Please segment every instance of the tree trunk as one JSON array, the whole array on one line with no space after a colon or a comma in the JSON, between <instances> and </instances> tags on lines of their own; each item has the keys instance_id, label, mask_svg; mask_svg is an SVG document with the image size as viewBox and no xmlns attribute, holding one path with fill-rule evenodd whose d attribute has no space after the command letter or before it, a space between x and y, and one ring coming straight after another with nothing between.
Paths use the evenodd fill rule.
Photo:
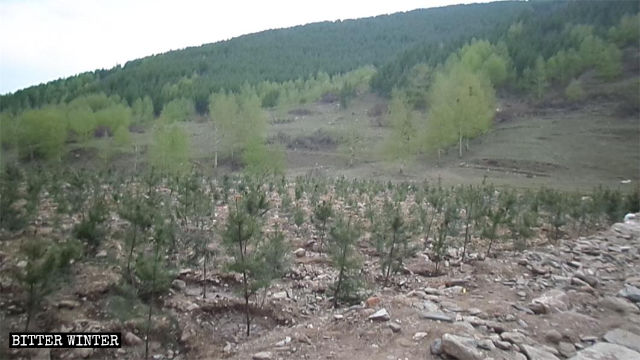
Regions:
<instances>
[{"instance_id":1,"label":"tree trunk","mask_svg":"<svg viewBox=\"0 0 640 360\"><path fill-rule=\"evenodd\" d=\"M136 244L137 230L137 226L138 225L134 224L133 235L132 243L131 244L127 261L127 274L129 277L129 281L130 279L133 284L130 266L133 253Z\"/></svg>"},{"instance_id":2,"label":"tree trunk","mask_svg":"<svg viewBox=\"0 0 640 360\"><path fill-rule=\"evenodd\" d=\"M462 134L460 131L459 136L459 158L462 158Z\"/></svg>"},{"instance_id":3,"label":"tree trunk","mask_svg":"<svg viewBox=\"0 0 640 360\"><path fill-rule=\"evenodd\" d=\"M388 280L390 275L390 270L392 265L394 252L395 248L396 238L396 233L394 230L393 236L393 240L389 255L386 272L384 283L385 288L388 284Z\"/></svg>"},{"instance_id":4,"label":"tree trunk","mask_svg":"<svg viewBox=\"0 0 640 360\"><path fill-rule=\"evenodd\" d=\"M338 304L338 294L339 294L343 278L344 266L342 266L339 273L339 277L338 281L334 295L333 304L334 308L337 308Z\"/></svg>"},{"instance_id":5,"label":"tree trunk","mask_svg":"<svg viewBox=\"0 0 640 360\"><path fill-rule=\"evenodd\" d=\"M29 297L28 304L27 317L24 331L27 332L32 318L34 305L34 301L35 291L34 286L35 285L31 284L29 290Z\"/></svg>"},{"instance_id":6,"label":"tree trunk","mask_svg":"<svg viewBox=\"0 0 640 360\"><path fill-rule=\"evenodd\" d=\"M245 306L246 326L246 336L249 337L250 335L250 314L249 301L249 297L247 280L246 269L243 273L244 289Z\"/></svg>"},{"instance_id":7,"label":"tree trunk","mask_svg":"<svg viewBox=\"0 0 640 360\"><path fill-rule=\"evenodd\" d=\"M207 254L205 253L204 257L203 262L203 299L206 299L206 290L207 272L206 264L207 262ZM205 248L205 252L206 252L206 247Z\"/></svg>"}]
</instances>

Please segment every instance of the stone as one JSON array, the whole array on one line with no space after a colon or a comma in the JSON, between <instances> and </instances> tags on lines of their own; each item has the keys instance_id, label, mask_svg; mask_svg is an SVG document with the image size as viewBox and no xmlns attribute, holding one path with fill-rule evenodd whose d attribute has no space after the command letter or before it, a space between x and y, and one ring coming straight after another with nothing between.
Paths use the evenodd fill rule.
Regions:
<instances>
[{"instance_id":1,"label":"stone","mask_svg":"<svg viewBox=\"0 0 640 360\"><path fill-rule=\"evenodd\" d=\"M292 342L290 341L292 340L291 337L287 336L282 340L276 343L275 346L280 347L282 347L287 345Z\"/></svg>"},{"instance_id":2,"label":"stone","mask_svg":"<svg viewBox=\"0 0 640 360\"><path fill-rule=\"evenodd\" d=\"M131 346L135 346L143 344L143 340L136 335L131 332L126 332L124 336L123 343L124 341L125 345Z\"/></svg>"},{"instance_id":3,"label":"stone","mask_svg":"<svg viewBox=\"0 0 640 360\"><path fill-rule=\"evenodd\" d=\"M640 336L625 330L619 328L617 329L611 330L604 335L604 338L607 342L615 344L624 346L633 350L640 352Z\"/></svg>"},{"instance_id":4,"label":"stone","mask_svg":"<svg viewBox=\"0 0 640 360\"><path fill-rule=\"evenodd\" d=\"M439 305L429 300L425 300L422 304L424 310L428 312L438 312L439 310Z\"/></svg>"},{"instance_id":5,"label":"stone","mask_svg":"<svg viewBox=\"0 0 640 360\"><path fill-rule=\"evenodd\" d=\"M182 291L186 288L186 284L185 281L178 279L172 280L171 287L176 290Z\"/></svg>"},{"instance_id":6,"label":"stone","mask_svg":"<svg viewBox=\"0 0 640 360\"><path fill-rule=\"evenodd\" d=\"M306 250L303 248L298 248L293 252L296 257L301 258L305 256L306 254Z\"/></svg>"},{"instance_id":7,"label":"stone","mask_svg":"<svg viewBox=\"0 0 640 360\"><path fill-rule=\"evenodd\" d=\"M389 324L389 328L393 331L391 332L397 333L401 332L401 326L399 324L392 322L390 323Z\"/></svg>"},{"instance_id":8,"label":"stone","mask_svg":"<svg viewBox=\"0 0 640 360\"><path fill-rule=\"evenodd\" d=\"M619 291L618 295L622 297L624 297L636 303L640 303L640 289L634 286L630 285L626 285L623 289Z\"/></svg>"},{"instance_id":9,"label":"stone","mask_svg":"<svg viewBox=\"0 0 640 360\"><path fill-rule=\"evenodd\" d=\"M381 301L379 297L373 296L372 296L365 301L365 307L370 308L376 307Z\"/></svg>"},{"instance_id":10,"label":"stone","mask_svg":"<svg viewBox=\"0 0 640 360\"><path fill-rule=\"evenodd\" d=\"M496 347L491 339L484 339L479 341L478 342L477 346L482 349L490 351L493 351Z\"/></svg>"},{"instance_id":11,"label":"stone","mask_svg":"<svg viewBox=\"0 0 640 360\"><path fill-rule=\"evenodd\" d=\"M517 332L504 332L500 334L501 339L505 341L507 341L513 344L520 344L524 342L526 337L522 334Z\"/></svg>"},{"instance_id":12,"label":"stone","mask_svg":"<svg viewBox=\"0 0 640 360\"><path fill-rule=\"evenodd\" d=\"M552 330L547 331L544 336L546 340L554 344L555 344L559 343L562 339L563 338L561 333L555 329L550 329Z\"/></svg>"},{"instance_id":13,"label":"stone","mask_svg":"<svg viewBox=\"0 0 640 360\"><path fill-rule=\"evenodd\" d=\"M484 354L476 348L477 344L473 338L459 336L447 333L442 336L442 352L458 360L479 360L485 358Z\"/></svg>"},{"instance_id":14,"label":"stone","mask_svg":"<svg viewBox=\"0 0 640 360\"><path fill-rule=\"evenodd\" d=\"M520 348L525 355L526 355L528 360L559 360L559 358L554 355L550 352L542 349L541 347L537 347L531 346L524 344L520 344Z\"/></svg>"},{"instance_id":15,"label":"stone","mask_svg":"<svg viewBox=\"0 0 640 360\"><path fill-rule=\"evenodd\" d=\"M620 345L602 342L601 342L582 350L568 360L635 360L640 359L640 353Z\"/></svg>"},{"instance_id":16,"label":"stone","mask_svg":"<svg viewBox=\"0 0 640 360\"><path fill-rule=\"evenodd\" d=\"M575 277L587 283L588 284L592 287L597 287L599 284L599 280L594 276L589 275L578 272L575 275Z\"/></svg>"},{"instance_id":17,"label":"stone","mask_svg":"<svg viewBox=\"0 0 640 360\"><path fill-rule=\"evenodd\" d=\"M639 312L638 307L628 300L622 298L610 296L606 296L605 298L600 301L600 306L604 308L609 309L622 314L629 313L635 313Z\"/></svg>"},{"instance_id":18,"label":"stone","mask_svg":"<svg viewBox=\"0 0 640 360\"><path fill-rule=\"evenodd\" d=\"M105 250L101 250L96 254L96 258L102 258L107 256L107 251Z\"/></svg>"},{"instance_id":19,"label":"stone","mask_svg":"<svg viewBox=\"0 0 640 360\"><path fill-rule=\"evenodd\" d=\"M506 341L497 340L493 340L495 346L500 349L508 351L512 349L512 346L510 342Z\"/></svg>"},{"instance_id":20,"label":"stone","mask_svg":"<svg viewBox=\"0 0 640 360\"><path fill-rule=\"evenodd\" d=\"M284 299L288 297L288 295L286 291L279 291L281 292L277 292L273 294L272 293L272 298L277 299Z\"/></svg>"},{"instance_id":21,"label":"stone","mask_svg":"<svg viewBox=\"0 0 640 360\"><path fill-rule=\"evenodd\" d=\"M419 341L428 336L428 333L424 332L416 332L413 336L413 340L415 341Z\"/></svg>"},{"instance_id":22,"label":"stone","mask_svg":"<svg viewBox=\"0 0 640 360\"><path fill-rule=\"evenodd\" d=\"M336 314L333 316L334 320L340 320L344 319L344 315L340 314Z\"/></svg>"},{"instance_id":23,"label":"stone","mask_svg":"<svg viewBox=\"0 0 640 360\"><path fill-rule=\"evenodd\" d=\"M454 319L450 317L443 313L435 312L426 312L421 314L422 319L427 319L431 320L449 322L454 322Z\"/></svg>"},{"instance_id":24,"label":"stone","mask_svg":"<svg viewBox=\"0 0 640 360\"><path fill-rule=\"evenodd\" d=\"M566 293L560 290L556 289L552 289L539 297L532 300L530 307L533 312L538 313L546 313L566 311L570 308L567 304L568 300Z\"/></svg>"},{"instance_id":25,"label":"stone","mask_svg":"<svg viewBox=\"0 0 640 360\"><path fill-rule=\"evenodd\" d=\"M576 348L573 343L563 342L559 342L558 347L560 354L567 358L574 355L576 352Z\"/></svg>"},{"instance_id":26,"label":"stone","mask_svg":"<svg viewBox=\"0 0 640 360\"><path fill-rule=\"evenodd\" d=\"M57 303L57 307L63 309L61 308L69 309L73 309L80 306L80 303L74 300L62 300Z\"/></svg>"},{"instance_id":27,"label":"stone","mask_svg":"<svg viewBox=\"0 0 640 360\"><path fill-rule=\"evenodd\" d=\"M430 346L430 350L431 354L436 355L441 355L443 351L442 348L442 340L440 339L436 339Z\"/></svg>"},{"instance_id":28,"label":"stone","mask_svg":"<svg viewBox=\"0 0 640 360\"><path fill-rule=\"evenodd\" d=\"M252 356L252 360L271 360L273 357L272 353L267 351L263 351L255 354Z\"/></svg>"},{"instance_id":29,"label":"stone","mask_svg":"<svg viewBox=\"0 0 640 360\"><path fill-rule=\"evenodd\" d=\"M380 321L386 321L390 320L390 316L386 309L382 308L373 314L368 317L369 320Z\"/></svg>"}]
</instances>

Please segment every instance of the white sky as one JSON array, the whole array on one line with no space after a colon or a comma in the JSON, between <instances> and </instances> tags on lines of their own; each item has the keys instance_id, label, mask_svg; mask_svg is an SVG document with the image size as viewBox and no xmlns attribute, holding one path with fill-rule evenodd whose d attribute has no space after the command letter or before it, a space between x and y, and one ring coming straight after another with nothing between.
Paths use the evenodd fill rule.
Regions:
<instances>
[{"instance_id":1,"label":"white sky","mask_svg":"<svg viewBox=\"0 0 640 360\"><path fill-rule=\"evenodd\" d=\"M463 3L486 2L486 0L457 1L453 0L366 0L360 1L338 0L264 0L260 1L234 0L66 0L0 0L0 94L83 72L112 67L140 57L227 39L244 34L270 29L287 27L320 21L357 18L417 9Z\"/></svg>"}]
</instances>

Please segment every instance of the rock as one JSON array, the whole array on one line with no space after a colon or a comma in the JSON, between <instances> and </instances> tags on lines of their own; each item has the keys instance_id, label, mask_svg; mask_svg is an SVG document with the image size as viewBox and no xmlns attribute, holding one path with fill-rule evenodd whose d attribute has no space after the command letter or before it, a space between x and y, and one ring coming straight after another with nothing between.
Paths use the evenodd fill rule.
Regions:
<instances>
[{"instance_id":1,"label":"rock","mask_svg":"<svg viewBox=\"0 0 640 360\"><path fill-rule=\"evenodd\" d=\"M62 300L58 302L57 307L60 308L73 309L80 306L80 303L74 300Z\"/></svg>"},{"instance_id":2,"label":"rock","mask_svg":"<svg viewBox=\"0 0 640 360\"><path fill-rule=\"evenodd\" d=\"M480 350L476 349L477 342L472 338L454 335L452 334L444 334L442 337L442 352L443 352L452 357L459 360L476 360L485 359L484 354Z\"/></svg>"},{"instance_id":3,"label":"rock","mask_svg":"<svg viewBox=\"0 0 640 360\"><path fill-rule=\"evenodd\" d=\"M624 297L636 303L640 303L640 289L634 286L630 285L625 285L625 288L619 291L618 295L622 297Z\"/></svg>"},{"instance_id":4,"label":"rock","mask_svg":"<svg viewBox=\"0 0 640 360\"><path fill-rule=\"evenodd\" d=\"M436 339L430 346L430 350L431 354L436 355L441 355L443 351L442 348L442 340L440 339Z\"/></svg>"},{"instance_id":5,"label":"rock","mask_svg":"<svg viewBox=\"0 0 640 360\"><path fill-rule=\"evenodd\" d=\"M290 341L292 340L291 337L288 336L284 338L286 339L280 341L275 344L275 346L280 347L282 347L287 345L292 342Z\"/></svg>"},{"instance_id":6,"label":"rock","mask_svg":"<svg viewBox=\"0 0 640 360\"><path fill-rule=\"evenodd\" d=\"M625 330L619 328L610 331L605 334L604 338L607 342L615 344L624 346L633 350L640 352L640 336Z\"/></svg>"},{"instance_id":7,"label":"rock","mask_svg":"<svg viewBox=\"0 0 640 360\"><path fill-rule=\"evenodd\" d=\"M507 341L513 344L520 344L524 342L526 337L522 334L517 332L504 332L500 334L501 339L505 341Z\"/></svg>"},{"instance_id":8,"label":"rock","mask_svg":"<svg viewBox=\"0 0 640 360\"><path fill-rule=\"evenodd\" d=\"M399 324L392 322L390 324L389 322L389 327L394 333L398 333L401 332L401 326Z\"/></svg>"},{"instance_id":9,"label":"rock","mask_svg":"<svg viewBox=\"0 0 640 360\"><path fill-rule=\"evenodd\" d=\"M340 320L344 319L344 316L341 314L336 314L333 316L334 320Z\"/></svg>"},{"instance_id":10,"label":"rock","mask_svg":"<svg viewBox=\"0 0 640 360\"><path fill-rule=\"evenodd\" d=\"M144 341L136 335L131 332L126 332L123 340L126 345L130 346L134 346L141 345Z\"/></svg>"},{"instance_id":11,"label":"rock","mask_svg":"<svg viewBox=\"0 0 640 360\"><path fill-rule=\"evenodd\" d=\"M376 307L381 302L380 298L376 297L377 296L372 296L365 301L365 307L370 308Z\"/></svg>"},{"instance_id":12,"label":"rock","mask_svg":"<svg viewBox=\"0 0 640 360\"><path fill-rule=\"evenodd\" d=\"M526 355L528 360L560 360L556 356L549 352L539 347L535 347L524 344L520 344L520 348L525 355Z\"/></svg>"},{"instance_id":13,"label":"rock","mask_svg":"<svg viewBox=\"0 0 640 360\"><path fill-rule=\"evenodd\" d=\"M638 307L629 301L623 298L615 297L611 296L607 296L602 300L600 302L600 306L604 308L612 310L622 314L627 313L636 313L639 311Z\"/></svg>"},{"instance_id":14,"label":"rock","mask_svg":"<svg viewBox=\"0 0 640 360\"><path fill-rule=\"evenodd\" d=\"M570 307L567 305L568 299L566 293L560 290L556 289L552 289L541 296L532 300L532 302L530 305L531 310L537 313L545 313L565 311Z\"/></svg>"},{"instance_id":15,"label":"rock","mask_svg":"<svg viewBox=\"0 0 640 360\"><path fill-rule=\"evenodd\" d=\"M561 354L565 357L567 358L574 355L576 352L576 348L573 343L564 342L560 342L558 345L558 349L560 353Z\"/></svg>"},{"instance_id":16,"label":"rock","mask_svg":"<svg viewBox=\"0 0 640 360\"><path fill-rule=\"evenodd\" d=\"M580 351L574 356L568 360L635 360L640 359L640 353L620 345L602 342L600 342L590 347Z\"/></svg>"},{"instance_id":17,"label":"rock","mask_svg":"<svg viewBox=\"0 0 640 360\"><path fill-rule=\"evenodd\" d=\"M575 277L585 282L591 286L592 287L596 287L599 285L599 281L596 277L585 274L578 272L575 275Z\"/></svg>"},{"instance_id":18,"label":"rock","mask_svg":"<svg viewBox=\"0 0 640 360\"><path fill-rule=\"evenodd\" d=\"M284 299L288 297L288 295L286 291L279 291L281 292L277 292L273 294L272 293L272 298L277 299Z\"/></svg>"},{"instance_id":19,"label":"rock","mask_svg":"<svg viewBox=\"0 0 640 360\"><path fill-rule=\"evenodd\" d=\"M424 332L416 332L413 336L413 340L415 341L419 341L423 339L424 337L428 336L428 333Z\"/></svg>"},{"instance_id":20,"label":"rock","mask_svg":"<svg viewBox=\"0 0 640 360\"><path fill-rule=\"evenodd\" d=\"M178 279L176 279L172 281L171 286L174 289L179 291L183 291L186 287L186 285L185 281Z\"/></svg>"},{"instance_id":21,"label":"rock","mask_svg":"<svg viewBox=\"0 0 640 360\"><path fill-rule=\"evenodd\" d=\"M293 252L296 257L301 258L305 256L306 254L306 250L303 248L298 248Z\"/></svg>"},{"instance_id":22,"label":"rock","mask_svg":"<svg viewBox=\"0 0 640 360\"><path fill-rule=\"evenodd\" d=\"M424 310L428 312L438 312L439 309L439 305L429 300L425 300L422 304Z\"/></svg>"},{"instance_id":23,"label":"rock","mask_svg":"<svg viewBox=\"0 0 640 360\"><path fill-rule=\"evenodd\" d=\"M271 360L273 357L272 353L267 351L264 351L254 354L252 357L253 360Z\"/></svg>"},{"instance_id":24,"label":"rock","mask_svg":"<svg viewBox=\"0 0 640 360\"><path fill-rule=\"evenodd\" d=\"M450 317L443 313L435 312L426 312L421 314L422 319L427 319L431 320L449 322L454 322L454 319Z\"/></svg>"},{"instance_id":25,"label":"rock","mask_svg":"<svg viewBox=\"0 0 640 360\"><path fill-rule=\"evenodd\" d=\"M507 341L493 340L495 346L500 349L508 351L512 349L512 347L511 343Z\"/></svg>"},{"instance_id":26,"label":"rock","mask_svg":"<svg viewBox=\"0 0 640 360\"><path fill-rule=\"evenodd\" d=\"M96 254L96 258L102 258L107 256L107 251L105 250L101 250Z\"/></svg>"},{"instance_id":27,"label":"rock","mask_svg":"<svg viewBox=\"0 0 640 360\"><path fill-rule=\"evenodd\" d=\"M380 321L386 321L390 320L390 316L386 309L382 308L373 314L368 317L369 320Z\"/></svg>"},{"instance_id":28,"label":"rock","mask_svg":"<svg viewBox=\"0 0 640 360\"><path fill-rule=\"evenodd\" d=\"M477 346L482 349L490 351L493 351L496 347L491 339L484 339L479 341L478 342Z\"/></svg>"},{"instance_id":29,"label":"rock","mask_svg":"<svg viewBox=\"0 0 640 360\"><path fill-rule=\"evenodd\" d=\"M552 330L547 331L544 336L546 340L554 344L555 344L559 343L562 339L562 334L558 331L554 329L550 329Z\"/></svg>"}]
</instances>

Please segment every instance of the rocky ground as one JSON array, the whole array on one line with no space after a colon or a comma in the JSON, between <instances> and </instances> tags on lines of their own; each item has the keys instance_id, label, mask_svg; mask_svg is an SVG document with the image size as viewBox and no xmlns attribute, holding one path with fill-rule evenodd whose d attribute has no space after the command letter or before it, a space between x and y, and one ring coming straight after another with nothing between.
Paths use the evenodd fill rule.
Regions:
<instances>
[{"instance_id":1,"label":"rocky ground","mask_svg":"<svg viewBox=\"0 0 640 360\"><path fill-rule=\"evenodd\" d=\"M238 275L212 270L204 282L200 268L182 268L168 295L163 297L153 324L151 350L153 359L346 359L354 360L457 359L640 359L640 222L617 223L609 229L591 236L560 240L559 244L534 247L523 252L501 251L497 256L485 259L473 253L463 264L453 251L442 276L432 276L428 259L423 253L412 259L386 288L376 278L380 266L365 243L360 248L365 257L362 274L372 285L369 292L373 294L361 304L337 309L332 308L328 287L336 277L325 255L315 251L314 242L294 241L293 266L287 276L259 295L252 309L252 335L245 338L243 304L233 291L239 283ZM8 342L3 340L1 355L16 359L141 358L144 353L143 333L146 305L125 303L119 311L123 319L114 318L114 310L126 295L117 285L120 281L121 265L108 260L112 255L122 253L117 242L97 254L96 261L78 264L70 284L46 299L37 320L38 327L51 331L121 331L126 345L116 350L77 349L73 350L14 350L6 348ZM0 282L1 334L17 330L24 319L24 310L6 277ZM15 265L10 256L14 242L8 241L0 251L0 268L3 272ZM202 295L203 283L207 285L206 297Z\"/></svg>"}]
</instances>

